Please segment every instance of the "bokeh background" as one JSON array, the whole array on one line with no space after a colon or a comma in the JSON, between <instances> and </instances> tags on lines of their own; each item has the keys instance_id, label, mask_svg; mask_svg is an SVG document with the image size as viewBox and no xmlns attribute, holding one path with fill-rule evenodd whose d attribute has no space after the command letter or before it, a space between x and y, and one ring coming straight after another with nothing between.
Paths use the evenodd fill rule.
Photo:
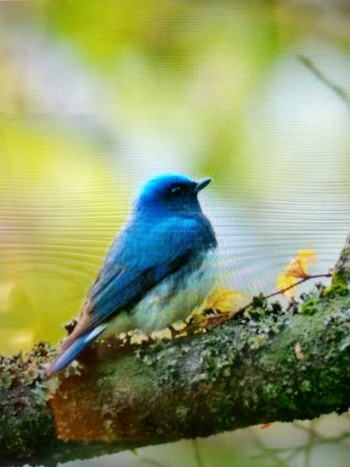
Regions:
<instances>
[{"instance_id":1,"label":"bokeh background","mask_svg":"<svg viewBox=\"0 0 350 467\"><path fill-rule=\"evenodd\" d=\"M299 57L306 57L332 83L348 93L350 88L349 30L350 6L348 0L216 0L136 0L132 2L113 0L20 0L0 2L0 354L9 355L26 350L41 339L55 343L64 335L63 324L77 314L84 295L97 272L111 240L127 216L134 193L146 178L165 171L183 172L193 177L212 176L215 182L201 195L205 211L215 226L220 246L220 268L224 285L249 295L274 291L276 277L300 248L313 248L320 259L312 272L325 273L333 266L350 226L349 103L305 66ZM140 450L137 456L130 453L67 465L173 466L198 467L227 466L346 466L350 452L350 422L347 415L297 424L275 424L267 429L253 428L206 439Z\"/></svg>"}]
</instances>

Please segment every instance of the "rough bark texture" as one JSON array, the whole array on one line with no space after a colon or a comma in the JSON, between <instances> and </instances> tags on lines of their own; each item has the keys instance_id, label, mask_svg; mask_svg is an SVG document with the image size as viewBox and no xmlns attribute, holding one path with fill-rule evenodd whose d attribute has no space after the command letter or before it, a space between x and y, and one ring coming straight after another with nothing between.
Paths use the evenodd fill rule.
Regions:
<instances>
[{"instance_id":1,"label":"rough bark texture","mask_svg":"<svg viewBox=\"0 0 350 467\"><path fill-rule=\"evenodd\" d=\"M26 463L51 465L74 458L85 458L150 444L208 435L260 423L312 418L334 411L340 413L350 408L350 294L349 290L350 268L350 235L334 270L332 286L319 287L286 310L278 303L271 304L260 298L243 315L203 334L195 335L169 342L160 341L150 345L127 349L117 354L111 342L96 346L82 357L91 364L67 370L65 374L49 381L42 379L42 370L54 351L45 344L37 345L25 360L20 357L0 360L0 465L19 465Z\"/></svg>"}]
</instances>

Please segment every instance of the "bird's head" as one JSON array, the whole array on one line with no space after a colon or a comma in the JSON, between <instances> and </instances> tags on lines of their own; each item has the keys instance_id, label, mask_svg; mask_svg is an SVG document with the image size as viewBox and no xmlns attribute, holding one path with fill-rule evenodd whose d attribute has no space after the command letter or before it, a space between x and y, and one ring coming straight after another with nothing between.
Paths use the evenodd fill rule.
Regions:
<instances>
[{"instance_id":1,"label":"bird's head","mask_svg":"<svg viewBox=\"0 0 350 467\"><path fill-rule=\"evenodd\" d=\"M192 214L202 212L198 201L198 193L210 183L211 178L203 178L197 182L183 175L170 173L172 174L164 174L148 180L142 188L135 206L138 211L150 210L156 213L170 213Z\"/></svg>"}]
</instances>

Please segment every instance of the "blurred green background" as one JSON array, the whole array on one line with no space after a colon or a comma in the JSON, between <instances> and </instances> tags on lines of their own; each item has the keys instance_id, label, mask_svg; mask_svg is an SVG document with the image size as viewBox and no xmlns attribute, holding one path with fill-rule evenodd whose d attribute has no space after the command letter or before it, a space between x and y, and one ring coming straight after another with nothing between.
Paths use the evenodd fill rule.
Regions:
<instances>
[{"instance_id":1,"label":"blurred green background","mask_svg":"<svg viewBox=\"0 0 350 467\"><path fill-rule=\"evenodd\" d=\"M227 1L140 0L132 2L105 0L0 1L0 353L8 356L44 339L54 343L63 336L63 324L77 314L85 293L98 270L110 242L127 215L132 197L144 179L164 171L180 171L194 177L211 175L215 182L203 196L204 209L214 224L220 244L220 267L226 287L237 289L248 295L273 291L275 278L299 248L314 248L320 260L313 272L325 272L334 264L350 225L349 113L346 103L302 64L298 56L307 56L331 81L350 92L349 2L345 0ZM138 458L126 454L100 461L99 465L180 465L173 462L181 457L183 466L228 466L253 465L252 455L258 455L262 437L260 430L243 430L234 434L175 446L140 450ZM264 431L264 436L281 448L281 455L265 450L271 457L254 461L258 465L329 466L344 465L350 446L339 440L326 449L321 441L310 451L309 430L301 442L290 424L286 432L281 426ZM345 417L328 422L328 434L350 429L349 419ZM280 463L299 444L307 446L284 464ZM321 440L317 431L313 440Z\"/></svg>"}]
</instances>

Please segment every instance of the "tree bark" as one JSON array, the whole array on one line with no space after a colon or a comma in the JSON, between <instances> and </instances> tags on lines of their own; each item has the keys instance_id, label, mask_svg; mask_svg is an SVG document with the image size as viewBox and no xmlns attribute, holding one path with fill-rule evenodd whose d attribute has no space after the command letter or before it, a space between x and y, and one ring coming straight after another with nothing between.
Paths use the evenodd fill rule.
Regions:
<instances>
[{"instance_id":1,"label":"tree bark","mask_svg":"<svg viewBox=\"0 0 350 467\"><path fill-rule=\"evenodd\" d=\"M318 287L298 301L284 307L278 302L270 303L259 297L243 314L207 332L169 341L157 341L151 344L121 348L113 341L97 344L83 355L82 361L89 364L73 366L58 377L46 380L43 375L44 368L55 352L48 344L37 344L26 358L0 358L0 465L20 465L24 463L51 465L73 459L91 457L146 445L204 436L261 423L314 418L322 414L346 411L350 406L350 235L334 269L332 284L327 287Z\"/></svg>"}]
</instances>

